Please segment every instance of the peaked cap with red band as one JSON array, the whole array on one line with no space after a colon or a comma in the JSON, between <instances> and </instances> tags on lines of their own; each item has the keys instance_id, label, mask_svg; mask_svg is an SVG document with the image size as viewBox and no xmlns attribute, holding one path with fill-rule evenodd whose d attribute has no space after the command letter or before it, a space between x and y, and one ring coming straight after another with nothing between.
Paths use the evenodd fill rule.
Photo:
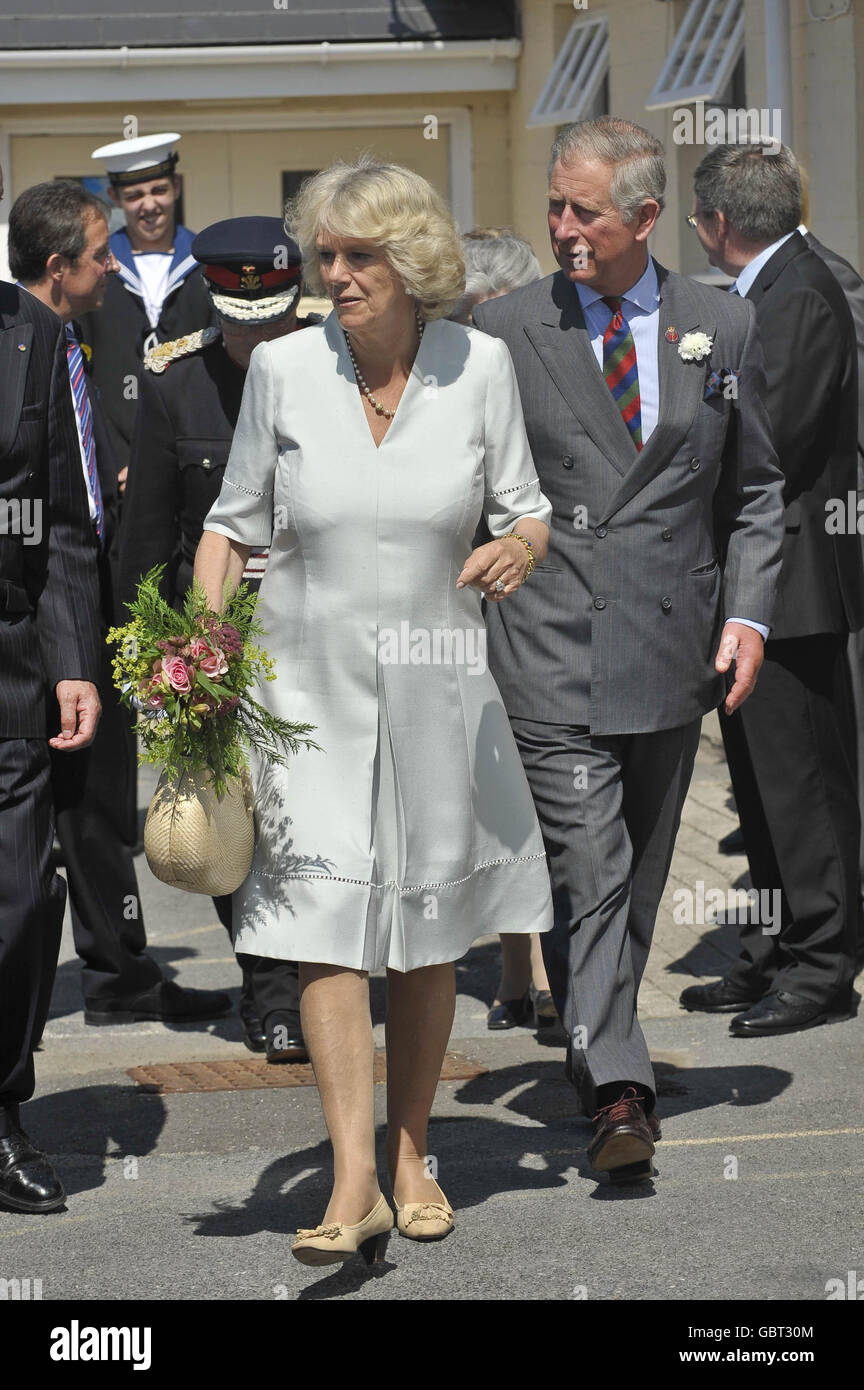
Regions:
<instances>
[{"instance_id":1,"label":"peaked cap with red band","mask_svg":"<svg viewBox=\"0 0 864 1390\"><path fill-rule=\"evenodd\" d=\"M240 323L259 323L278 318L290 311L299 294L302 269L301 253L296 243L285 234L282 221L275 217L239 217L225 220L211 225L197 235L192 244L192 254L201 265L214 307L221 318Z\"/></svg>"}]
</instances>

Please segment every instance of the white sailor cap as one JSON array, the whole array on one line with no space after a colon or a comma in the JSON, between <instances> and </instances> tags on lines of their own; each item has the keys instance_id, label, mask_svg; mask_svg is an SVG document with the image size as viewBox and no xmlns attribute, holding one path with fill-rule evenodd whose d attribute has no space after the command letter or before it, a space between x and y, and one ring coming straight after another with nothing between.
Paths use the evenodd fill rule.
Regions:
<instances>
[{"instance_id":1,"label":"white sailor cap","mask_svg":"<svg viewBox=\"0 0 864 1390\"><path fill-rule=\"evenodd\" d=\"M162 133L131 139L124 139L99 147L90 156L104 165L112 184L122 186L148 181L173 172L178 159L175 147L181 137L178 133Z\"/></svg>"}]
</instances>

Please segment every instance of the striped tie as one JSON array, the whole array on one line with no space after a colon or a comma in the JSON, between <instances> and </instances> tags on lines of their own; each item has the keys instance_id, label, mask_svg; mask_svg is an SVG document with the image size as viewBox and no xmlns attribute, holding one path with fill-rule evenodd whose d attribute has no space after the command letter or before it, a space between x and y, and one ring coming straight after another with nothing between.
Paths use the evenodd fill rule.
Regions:
<instances>
[{"instance_id":1,"label":"striped tie","mask_svg":"<svg viewBox=\"0 0 864 1390\"><path fill-rule=\"evenodd\" d=\"M612 317L603 335L603 374L638 450L642 449L641 403L639 387L635 344L628 324L622 314L620 297L609 296L602 299L612 312Z\"/></svg>"},{"instance_id":2,"label":"striped tie","mask_svg":"<svg viewBox=\"0 0 864 1390\"><path fill-rule=\"evenodd\" d=\"M67 359L76 413L86 465L88 485L96 506L95 526L99 540L103 540L104 518L103 500L96 462L92 414L84 371L83 355L72 325L66 324Z\"/></svg>"}]
</instances>

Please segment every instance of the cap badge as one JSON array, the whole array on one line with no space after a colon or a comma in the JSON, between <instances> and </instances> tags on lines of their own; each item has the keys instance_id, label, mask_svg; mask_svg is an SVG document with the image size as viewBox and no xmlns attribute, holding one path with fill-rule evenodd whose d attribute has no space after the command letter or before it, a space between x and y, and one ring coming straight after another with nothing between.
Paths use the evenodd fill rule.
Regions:
<instances>
[{"instance_id":1,"label":"cap badge","mask_svg":"<svg viewBox=\"0 0 864 1390\"><path fill-rule=\"evenodd\" d=\"M240 289L251 290L260 289L262 284L260 275L254 265L245 265L241 267Z\"/></svg>"}]
</instances>

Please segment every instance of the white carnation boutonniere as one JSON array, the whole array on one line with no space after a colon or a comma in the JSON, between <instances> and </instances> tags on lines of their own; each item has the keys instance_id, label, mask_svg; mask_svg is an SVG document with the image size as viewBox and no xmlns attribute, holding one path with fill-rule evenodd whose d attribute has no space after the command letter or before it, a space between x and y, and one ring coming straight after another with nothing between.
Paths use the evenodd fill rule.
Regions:
<instances>
[{"instance_id":1,"label":"white carnation boutonniere","mask_svg":"<svg viewBox=\"0 0 864 1390\"><path fill-rule=\"evenodd\" d=\"M690 331L683 335L678 345L678 354L684 362L700 362L709 357L713 348L713 339L706 333L699 331Z\"/></svg>"}]
</instances>

